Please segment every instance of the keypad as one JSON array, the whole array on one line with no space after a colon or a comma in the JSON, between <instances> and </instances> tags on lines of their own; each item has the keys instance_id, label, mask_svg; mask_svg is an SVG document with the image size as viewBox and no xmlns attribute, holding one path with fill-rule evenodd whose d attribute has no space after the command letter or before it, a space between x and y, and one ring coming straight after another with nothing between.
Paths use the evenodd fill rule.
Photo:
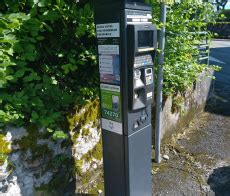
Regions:
<instances>
[{"instance_id":1,"label":"keypad","mask_svg":"<svg viewBox=\"0 0 230 196\"><path fill-rule=\"evenodd\" d=\"M135 57L134 66L135 68L141 66L149 65L153 65L153 63L151 55L141 55L143 56L139 56Z\"/></svg>"}]
</instances>

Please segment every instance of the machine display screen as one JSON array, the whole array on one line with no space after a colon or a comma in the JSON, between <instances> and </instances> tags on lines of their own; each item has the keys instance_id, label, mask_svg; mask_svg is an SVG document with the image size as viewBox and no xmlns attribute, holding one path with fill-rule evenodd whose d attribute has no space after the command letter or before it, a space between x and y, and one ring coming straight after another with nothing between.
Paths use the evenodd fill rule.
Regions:
<instances>
[{"instance_id":1,"label":"machine display screen","mask_svg":"<svg viewBox=\"0 0 230 196\"><path fill-rule=\"evenodd\" d=\"M138 48L142 48L151 47L153 46L153 32L151 31L138 31Z\"/></svg>"}]
</instances>

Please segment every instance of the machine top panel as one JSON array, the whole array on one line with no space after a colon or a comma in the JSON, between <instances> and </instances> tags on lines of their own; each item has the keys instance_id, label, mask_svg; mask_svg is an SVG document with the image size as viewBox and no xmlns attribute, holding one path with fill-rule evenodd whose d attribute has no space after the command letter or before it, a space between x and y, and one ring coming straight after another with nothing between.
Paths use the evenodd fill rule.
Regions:
<instances>
[{"instance_id":1,"label":"machine top panel","mask_svg":"<svg viewBox=\"0 0 230 196\"><path fill-rule=\"evenodd\" d=\"M144 3L144 0L97 0L97 3L110 3L121 2L128 3L132 2L133 4L133 2L140 3Z\"/></svg>"}]
</instances>

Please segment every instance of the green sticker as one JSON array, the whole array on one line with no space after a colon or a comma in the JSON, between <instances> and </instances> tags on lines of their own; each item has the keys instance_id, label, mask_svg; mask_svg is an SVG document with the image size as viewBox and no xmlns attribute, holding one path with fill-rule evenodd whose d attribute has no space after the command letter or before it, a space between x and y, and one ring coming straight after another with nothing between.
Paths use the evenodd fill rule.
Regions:
<instances>
[{"instance_id":1,"label":"green sticker","mask_svg":"<svg viewBox=\"0 0 230 196\"><path fill-rule=\"evenodd\" d=\"M109 119L114 121L121 122L121 102L120 91L120 87L118 86L105 84L101 84L101 112L102 118Z\"/></svg>"}]
</instances>

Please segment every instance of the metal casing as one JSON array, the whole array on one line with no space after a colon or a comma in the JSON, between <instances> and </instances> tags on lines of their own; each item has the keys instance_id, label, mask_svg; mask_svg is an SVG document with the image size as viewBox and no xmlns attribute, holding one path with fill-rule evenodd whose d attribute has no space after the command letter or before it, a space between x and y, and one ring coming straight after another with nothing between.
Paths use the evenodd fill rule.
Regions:
<instances>
[{"instance_id":1,"label":"metal casing","mask_svg":"<svg viewBox=\"0 0 230 196\"><path fill-rule=\"evenodd\" d=\"M136 1L106 0L97 0L95 6L95 18L96 30L99 27L103 29L106 24L110 24L116 26L119 24L119 36L111 37L106 37L108 32L104 31L104 37L100 35L97 40L98 45L115 45L119 47L120 75L120 82L111 84L109 80L101 80L101 74L100 77L101 82L104 85L118 86L120 90L121 102L121 121L116 119L109 118L108 130L103 124L105 119L102 112L102 122L103 157L104 167L105 191L105 195L110 196L148 196L152 195L151 168L151 136L152 132L151 119L151 104L147 104L146 107L136 110L130 110L129 105L129 78L128 76L130 71L129 67L128 50L128 24L134 24L131 17L136 16L146 17L151 15L151 7L143 3L143 1ZM105 94L101 88L101 108L103 108L105 104L103 103ZM98 58L99 66L101 66L100 62L102 58L99 50L98 53ZM136 129L134 125L137 120L141 123ZM117 124L121 124L120 130L115 129ZM147 24L151 24L151 18L147 18ZM114 35L112 30L111 34Z\"/></svg>"}]
</instances>

